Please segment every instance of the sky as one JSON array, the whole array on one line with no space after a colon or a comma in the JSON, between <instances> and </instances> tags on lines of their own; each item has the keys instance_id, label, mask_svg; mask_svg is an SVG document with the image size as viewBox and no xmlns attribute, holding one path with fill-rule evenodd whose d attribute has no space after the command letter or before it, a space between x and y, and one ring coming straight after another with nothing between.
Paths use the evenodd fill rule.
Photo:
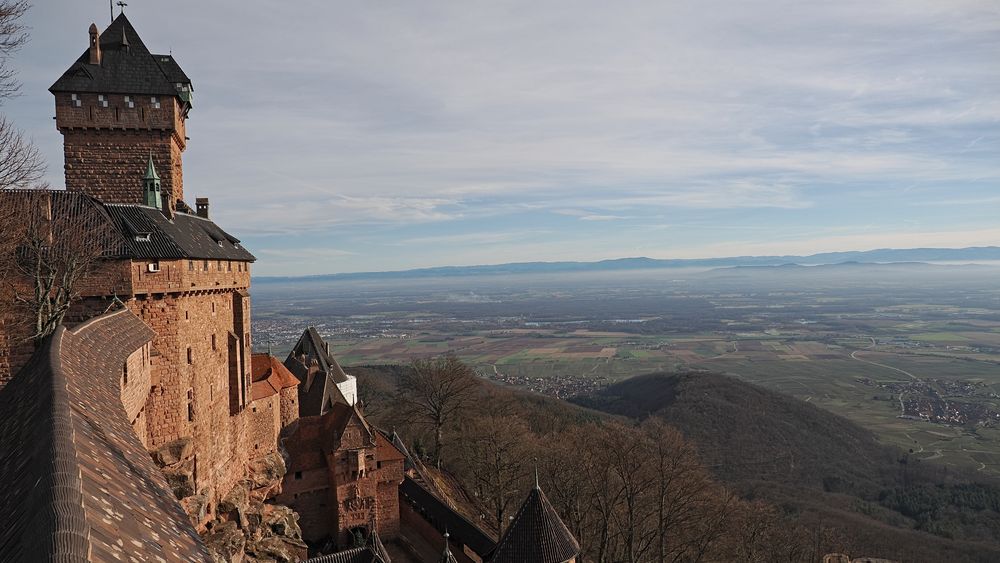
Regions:
<instances>
[{"instance_id":1,"label":"sky","mask_svg":"<svg viewBox=\"0 0 1000 563\"><path fill-rule=\"evenodd\" d=\"M527 261L594 260L625 257L686 258L919 247L1000 245L1000 2L993 0L758 1L754 0L345 1L175 0L169 3L132 0L125 12L151 52L171 52L195 84L184 163L185 198L210 197L213 219L257 255L256 275L299 275ZM37 0L27 18L32 40L13 59L23 85L22 95L0 108L31 136L47 158L49 183L62 187L62 139L53 126L54 103L47 89L87 47L89 23L109 24L109 4L103 0Z\"/></svg>"}]
</instances>

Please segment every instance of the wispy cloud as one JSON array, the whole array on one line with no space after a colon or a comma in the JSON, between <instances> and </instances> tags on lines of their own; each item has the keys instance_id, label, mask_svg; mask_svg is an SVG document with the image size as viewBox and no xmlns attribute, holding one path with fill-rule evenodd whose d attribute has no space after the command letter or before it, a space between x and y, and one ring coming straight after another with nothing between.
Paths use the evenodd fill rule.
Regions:
<instances>
[{"instance_id":1,"label":"wispy cloud","mask_svg":"<svg viewBox=\"0 0 1000 563\"><path fill-rule=\"evenodd\" d=\"M477 258L475 245L489 244L495 255L627 255L662 243L649 240L651 217L704 226L683 232L664 253L729 244L718 233L742 233L746 243L768 245L767 233L886 221L885 229L913 220L938 233L988 224L998 202L990 195L1000 178L995 146L1000 118L995 61L984 54L1000 52L1000 6L993 0L848 0L833 3L728 0L718 4L640 0L559 2L380 2L354 5L306 0L295 5L293 17L275 17L274 3L258 0L212 3L180 0L168 11L153 3L129 6L130 18L153 50L172 50L197 86L185 162L185 193L212 197L214 214L227 229L257 244L262 268L304 238L335 240L346 269L384 269L415 260L438 264ZM50 183L60 186L61 139L52 129L48 85L85 49L88 23L105 15L86 3L37 2L29 17L34 41L15 57L27 94L4 107L39 142L50 163ZM406 252L401 240L427 241L420 257ZM533 244L518 233L549 230L545 244ZM860 239L837 239L838 243L867 245ZM301 269L330 267L319 260Z\"/></svg>"}]
</instances>

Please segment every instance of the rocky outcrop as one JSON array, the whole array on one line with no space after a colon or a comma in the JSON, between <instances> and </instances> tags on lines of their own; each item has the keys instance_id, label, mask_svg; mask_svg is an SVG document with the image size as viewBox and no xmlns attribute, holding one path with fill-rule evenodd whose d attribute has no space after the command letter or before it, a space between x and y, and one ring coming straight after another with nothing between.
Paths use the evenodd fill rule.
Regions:
<instances>
[{"instance_id":1,"label":"rocky outcrop","mask_svg":"<svg viewBox=\"0 0 1000 563\"><path fill-rule=\"evenodd\" d=\"M266 562L294 563L307 558L307 545L303 542L297 514L289 507L265 503L280 492L287 465L281 455L276 452L250 460L245 469L245 478L234 485L214 507L210 505L209 498L195 490L194 472L195 464L192 438L182 438L164 445L149 454L160 468L172 490L194 527L201 535L214 560L220 563Z\"/></svg>"},{"instance_id":2,"label":"rocky outcrop","mask_svg":"<svg viewBox=\"0 0 1000 563\"><path fill-rule=\"evenodd\" d=\"M288 507L264 503L280 490L280 484L285 473L285 463L279 454L271 454L251 461L247 468L247 479L241 481L225 494L216 507L214 520L205 526L206 532L203 536L209 549L219 561L232 561L293 563L307 558L307 545L303 542L297 514ZM242 544L234 538L236 533L242 538ZM239 548L238 558L234 551L238 544Z\"/></svg>"}]
</instances>

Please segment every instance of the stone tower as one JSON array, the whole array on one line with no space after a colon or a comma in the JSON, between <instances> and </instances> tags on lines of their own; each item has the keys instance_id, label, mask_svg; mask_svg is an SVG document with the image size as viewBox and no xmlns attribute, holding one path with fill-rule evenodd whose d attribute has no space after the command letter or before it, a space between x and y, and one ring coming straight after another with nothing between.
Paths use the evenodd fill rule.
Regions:
<instances>
[{"instance_id":1,"label":"stone tower","mask_svg":"<svg viewBox=\"0 0 1000 563\"><path fill-rule=\"evenodd\" d=\"M182 156L187 140L185 123L192 104L192 84L172 56L151 54L125 16L120 14L102 34L93 23L89 30L89 47L50 88L55 97L57 127L64 137L65 181L67 190L85 192L109 203L147 203L143 190L137 188L136 178L142 178L149 159L159 164L164 199L173 209L183 197Z\"/></svg>"}]
</instances>

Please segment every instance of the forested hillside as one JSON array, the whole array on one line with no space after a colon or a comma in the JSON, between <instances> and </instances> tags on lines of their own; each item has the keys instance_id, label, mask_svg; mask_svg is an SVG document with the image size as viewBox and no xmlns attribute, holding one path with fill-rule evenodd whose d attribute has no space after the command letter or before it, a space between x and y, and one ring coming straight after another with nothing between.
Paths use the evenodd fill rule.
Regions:
<instances>
[{"instance_id":1,"label":"forested hillside","mask_svg":"<svg viewBox=\"0 0 1000 563\"><path fill-rule=\"evenodd\" d=\"M408 410L415 369L407 366L369 366L349 368L359 378L367 415L378 424L396 429L411 443L411 450L431 464L440 456L441 467L456 476L483 516L481 523L495 534L532 484L532 472L537 466L544 489L580 542L588 561L817 561L825 553L838 552L908 561L1000 561L997 542L999 489L988 483L977 483L929 464L922 466L896 450L880 445L870 433L839 417L798 400L726 377L708 373L656 374L633 378L573 404L476 380L464 405L442 428L441 451L435 451L434 430Z\"/></svg>"}]
</instances>

